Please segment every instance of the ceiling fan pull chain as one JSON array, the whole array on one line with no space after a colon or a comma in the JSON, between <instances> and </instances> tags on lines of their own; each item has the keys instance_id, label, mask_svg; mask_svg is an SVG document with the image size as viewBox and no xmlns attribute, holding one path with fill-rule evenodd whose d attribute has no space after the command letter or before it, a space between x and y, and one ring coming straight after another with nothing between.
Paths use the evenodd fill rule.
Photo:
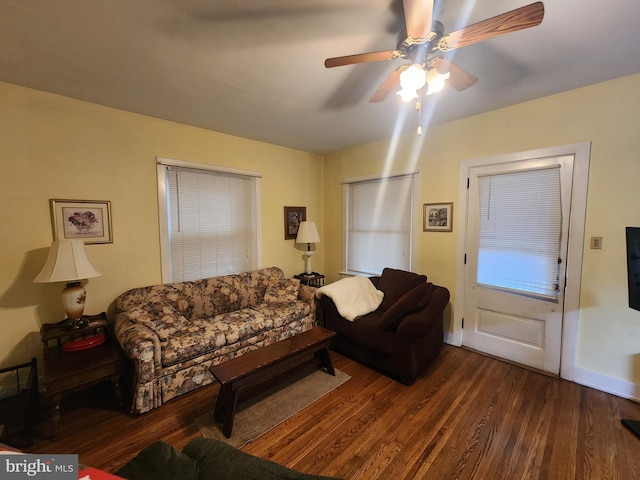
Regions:
<instances>
[{"instance_id":1,"label":"ceiling fan pull chain","mask_svg":"<svg viewBox=\"0 0 640 480\"><path fill-rule=\"evenodd\" d=\"M422 133L421 121L422 117L421 100L420 100L422 93L422 89L420 89L419 94L418 100L416 102L416 109L418 113L418 122L417 135L421 135Z\"/></svg>"}]
</instances>

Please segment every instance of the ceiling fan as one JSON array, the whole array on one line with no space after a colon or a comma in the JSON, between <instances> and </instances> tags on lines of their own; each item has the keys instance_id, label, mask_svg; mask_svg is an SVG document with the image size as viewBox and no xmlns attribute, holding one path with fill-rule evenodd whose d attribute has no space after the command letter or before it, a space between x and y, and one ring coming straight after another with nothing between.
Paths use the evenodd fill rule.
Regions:
<instances>
[{"instance_id":1,"label":"ceiling fan","mask_svg":"<svg viewBox=\"0 0 640 480\"><path fill-rule=\"evenodd\" d=\"M539 25L544 18L544 6L542 2L537 2L476 23L445 35L442 23L433 19L434 0L403 0L406 29L400 32L395 50L382 51L327 58L324 63L326 68L402 58L408 60L409 64L402 65L391 73L368 101L373 102L382 102L393 91L403 87L398 93L406 101L417 98L423 87L427 87L427 95L443 88L445 79L456 90L463 91L476 83L478 79L453 62L437 54L477 43L481 41Z\"/></svg>"}]
</instances>

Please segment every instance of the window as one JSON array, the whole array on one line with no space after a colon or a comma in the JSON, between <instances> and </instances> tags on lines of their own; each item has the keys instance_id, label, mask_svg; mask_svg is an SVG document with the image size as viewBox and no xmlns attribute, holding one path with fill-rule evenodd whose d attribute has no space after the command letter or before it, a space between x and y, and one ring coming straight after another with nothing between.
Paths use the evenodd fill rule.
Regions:
<instances>
[{"instance_id":1,"label":"window","mask_svg":"<svg viewBox=\"0 0 640 480\"><path fill-rule=\"evenodd\" d=\"M480 222L477 280L479 284L541 295L552 299L557 297L560 249L561 245L562 213L560 189L560 168L553 167L528 171L483 176L478 179Z\"/></svg>"},{"instance_id":2,"label":"window","mask_svg":"<svg viewBox=\"0 0 640 480\"><path fill-rule=\"evenodd\" d=\"M407 270L412 270L412 259L414 204L414 174L350 182L344 183L345 225L345 249L344 270L350 273L379 275L385 267Z\"/></svg>"},{"instance_id":3,"label":"window","mask_svg":"<svg viewBox=\"0 0 640 480\"><path fill-rule=\"evenodd\" d=\"M163 282L180 282L231 274L256 269L259 264L259 206L257 201L260 182L259 173L219 168L164 159L158 159L158 183L160 212L162 272Z\"/></svg>"}]
</instances>

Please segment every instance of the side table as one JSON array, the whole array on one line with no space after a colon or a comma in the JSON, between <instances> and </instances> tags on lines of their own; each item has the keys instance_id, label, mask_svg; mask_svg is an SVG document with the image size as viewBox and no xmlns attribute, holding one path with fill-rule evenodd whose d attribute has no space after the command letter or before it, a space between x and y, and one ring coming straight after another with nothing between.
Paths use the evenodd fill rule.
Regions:
<instances>
[{"instance_id":1,"label":"side table","mask_svg":"<svg viewBox=\"0 0 640 480\"><path fill-rule=\"evenodd\" d=\"M324 286L324 282L325 276L315 272L310 273L312 274L303 273L295 275L294 274L294 278L299 279L302 284L315 287L320 287Z\"/></svg>"},{"instance_id":2,"label":"side table","mask_svg":"<svg viewBox=\"0 0 640 480\"><path fill-rule=\"evenodd\" d=\"M51 439L57 439L59 421L61 417L61 403L63 395L72 391L85 388L104 380L111 380L118 409L122 406L122 401L119 383L120 369L120 357L114 345L111 332L111 327L104 312L97 315L84 317L88 322L87 326L77 329L67 329L63 328L64 321L53 324L44 324L41 328L41 338L44 348L44 385L53 405L51 417ZM73 351L65 351L63 345L68 342L85 338L89 338L104 333L108 339L103 343L85 350Z\"/></svg>"}]
</instances>

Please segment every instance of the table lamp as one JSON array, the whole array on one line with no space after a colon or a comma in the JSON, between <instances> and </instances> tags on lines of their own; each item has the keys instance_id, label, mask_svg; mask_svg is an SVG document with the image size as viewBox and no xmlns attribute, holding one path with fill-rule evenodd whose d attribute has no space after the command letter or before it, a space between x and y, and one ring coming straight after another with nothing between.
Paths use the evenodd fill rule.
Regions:
<instances>
[{"instance_id":1,"label":"table lamp","mask_svg":"<svg viewBox=\"0 0 640 480\"><path fill-rule=\"evenodd\" d=\"M303 253L306 257L305 262L305 272L308 276L312 274L311 267L311 257L314 253L311 249L311 243L320 243L320 240L315 223L310 221L304 221L299 224L298 232L295 243L307 243L307 251Z\"/></svg>"},{"instance_id":2,"label":"table lamp","mask_svg":"<svg viewBox=\"0 0 640 480\"><path fill-rule=\"evenodd\" d=\"M100 276L102 275L91 263L87 256L83 240L57 240L52 243L47 260L42 270L34 280L34 283L68 282L66 286L62 291L62 302L67 318L63 326L69 329L75 329L85 327L88 321L82 319L86 297L86 291L80 282L81 280Z\"/></svg>"}]
</instances>

